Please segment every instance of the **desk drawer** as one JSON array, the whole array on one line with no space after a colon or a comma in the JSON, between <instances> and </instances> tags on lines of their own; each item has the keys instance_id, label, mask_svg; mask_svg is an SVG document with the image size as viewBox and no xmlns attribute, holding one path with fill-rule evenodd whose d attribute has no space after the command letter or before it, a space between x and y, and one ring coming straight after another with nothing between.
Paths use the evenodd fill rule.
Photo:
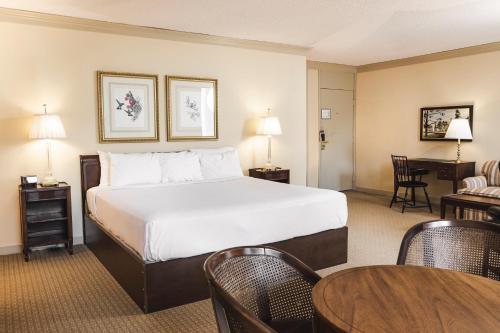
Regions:
<instances>
[{"instance_id":1,"label":"desk drawer","mask_svg":"<svg viewBox=\"0 0 500 333\"><path fill-rule=\"evenodd\" d=\"M455 177L456 169L453 167L455 166L439 166L437 169L437 175L438 179L445 180L455 180L456 176Z\"/></svg>"}]
</instances>

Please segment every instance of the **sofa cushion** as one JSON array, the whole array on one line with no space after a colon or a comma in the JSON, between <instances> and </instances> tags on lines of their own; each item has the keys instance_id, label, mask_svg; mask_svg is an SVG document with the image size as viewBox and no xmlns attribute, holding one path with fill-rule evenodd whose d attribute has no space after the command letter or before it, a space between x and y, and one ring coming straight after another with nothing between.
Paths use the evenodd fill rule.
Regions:
<instances>
[{"instance_id":1,"label":"sofa cushion","mask_svg":"<svg viewBox=\"0 0 500 333\"><path fill-rule=\"evenodd\" d=\"M463 179L464 186L467 188L463 190L470 189L483 189L487 187L488 187L487 182L487 180L485 176L476 176L474 177L470 177Z\"/></svg>"},{"instance_id":2,"label":"sofa cushion","mask_svg":"<svg viewBox=\"0 0 500 333\"><path fill-rule=\"evenodd\" d=\"M487 182L489 186L500 186L500 176L499 161L489 161L485 162L481 169L481 173L487 178Z\"/></svg>"},{"instance_id":3,"label":"sofa cushion","mask_svg":"<svg viewBox=\"0 0 500 333\"><path fill-rule=\"evenodd\" d=\"M466 194L480 196L496 198L500 198L500 187L496 187L491 186L484 188L469 188L463 189L458 192L461 194Z\"/></svg>"}]
</instances>

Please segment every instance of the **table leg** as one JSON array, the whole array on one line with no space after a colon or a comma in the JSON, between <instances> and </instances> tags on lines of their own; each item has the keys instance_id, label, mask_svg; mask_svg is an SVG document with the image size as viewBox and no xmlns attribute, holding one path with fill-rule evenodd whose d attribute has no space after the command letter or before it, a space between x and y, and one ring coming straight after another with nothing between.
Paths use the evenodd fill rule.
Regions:
<instances>
[{"instance_id":1,"label":"table leg","mask_svg":"<svg viewBox=\"0 0 500 333\"><path fill-rule=\"evenodd\" d=\"M440 215L441 219L444 219L446 215L446 203L442 200L441 199L440 210L441 208L441 213Z\"/></svg>"},{"instance_id":2,"label":"table leg","mask_svg":"<svg viewBox=\"0 0 500 333\"><path fill-rule=\"evenodd\" d=\"M459 207L459 219L463 220L464 216L464 207Z\"/></svg>"},{"instance_id":3,"label":"table leg","mask_svg":"<svg viewBox=\"0 0 500 333\"><path fill-rule=\"evenodd\" d=\"M413 202L413 206L416 206L415 189L413 186L411 189L411 201ZM416 176L414 175L412 175L411 178L414 183L416 180Z\"/></svg>"}]
</instances>

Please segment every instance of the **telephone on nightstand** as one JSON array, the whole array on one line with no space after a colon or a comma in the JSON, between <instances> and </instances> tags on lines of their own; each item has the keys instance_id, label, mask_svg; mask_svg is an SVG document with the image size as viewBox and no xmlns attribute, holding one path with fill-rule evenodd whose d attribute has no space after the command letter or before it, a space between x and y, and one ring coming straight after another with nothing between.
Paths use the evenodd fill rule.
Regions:
<instances>
[{"instance_id":1,"label":"telephone on nightstand","mask_svg":"<svg viewBox=\"0 0 500 333\"><path fill-rule=\"evenodd\" d=\"M326 148L326 144L329 142L326 139L326 135L324 130L320 130L319 133L319 138L321 149L321 150L325 150Z\"/></svg>"},{"instance_id":2,"label":"telephone on nightstand","mask_svg":"<svg viewBox=\"0 0 500 333\"><path fill-rule=\"evenodd\" d=\"M37 176L33 175L28 175L26 176L21 176L21 186L24 188L36 188L37 186L38 180Z\"/></svg>"}]
</instances>

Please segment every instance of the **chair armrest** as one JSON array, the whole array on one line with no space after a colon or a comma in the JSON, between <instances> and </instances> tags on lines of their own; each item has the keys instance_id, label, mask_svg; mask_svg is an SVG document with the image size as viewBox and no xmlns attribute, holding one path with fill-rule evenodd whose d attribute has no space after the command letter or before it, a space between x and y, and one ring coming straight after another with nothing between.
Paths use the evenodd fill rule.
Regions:
<instances>
[{"instance_id":1,"label":"chair armrest","mask_svg":"<svg viewBox=\"0 0 500 333\"><path fill-rule=\"evenodd\" d=\"M493 206L495 207L490 207L487 211L488 215L490 215L494 221L499 221L500 223L500 206Z\"/></svg>"},{"instance_id":2,"label":"chair armrest","mask_svg":"<svg viewBox=\"0 0 500 333\"><path fill-rule=\"evenodd\" d=\"M480 189L485 188L489 185L487 185L487 181L485 176L476 176L474 177L470 177L463 179L463 183L465 187L461 190L468 189Z\"/></svg>"}]
</instances>

